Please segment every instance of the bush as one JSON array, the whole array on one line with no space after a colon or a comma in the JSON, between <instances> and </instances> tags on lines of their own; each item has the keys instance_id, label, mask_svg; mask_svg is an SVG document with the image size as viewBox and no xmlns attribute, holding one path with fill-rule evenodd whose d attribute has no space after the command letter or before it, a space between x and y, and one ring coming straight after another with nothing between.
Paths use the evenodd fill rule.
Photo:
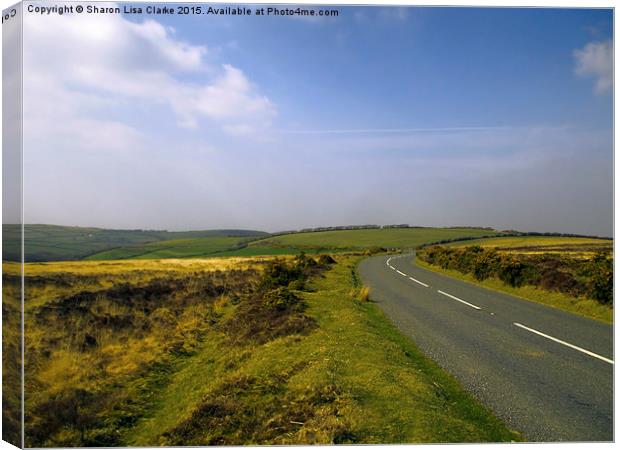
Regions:
<instances>
[{"instance_id":1,"label":"bush","mask_svg":"<svg viewBox=\"0 0 620 450\"><path fill-rule=\"evenodd\" d=\"M259 290L266 291L281 287L287 286L292 282L298 280L303 280L304 276L302 269L297 264L291 267L289 267L284 261L274 261L267 265L264 275L259 287Z\"/></svg>"},{"instance_id":2,"label":"bush","mask_svg":"<svg viewBox=\"0 0 620 450\"><path fill-rule=\"evenodd\" d=\"M458 256L454 261L455 269L459 271L464 274L473 272L476 260L485 253L484 249L479 246L471 246L455 252L455 256Z\"/></svg>"},{"instance_id":3,"label":"bush","mask_svg":"<svg viewBox=\"0 0 620 450\"><path fill-rule=\"evenodd\" d=\"M292 290L304 290L305 286L305 281L302 279L297 279L299 280L295 280L289 283L288 288Z\"/></svg>"},{"instance_id":4,"label":"bush","mask_svg":"<svg viewBox=\"0 0 620 450\"><path fill-rule=\"evenodd\" d=\"M589 295L594 299L603 304L613 304L613 260L604 253L597 253L590 261L586 270L590 278L588 283Z\"/></svg>"},{"instance_id":5,"label":"bush","mask_svg":"<svg viewBox=\"0 0 620 450\"><path fill-rule=\"evenodd\" d=\"M512 287L521 287L526 282L528 271L528 266L524 263L510 257L506 257L500 262L498 275L501 280L506 284Z\"/></svg>"},{"instance_id":6,"label":"bush","mask_svg":"<svg viewBox=\"0 0 620 450\"><path fill-rule=\"evenodd\" d=\"M321 254L318 259L319 264L324 266L331 265L336 263L335 259L331 256L327 254Z\"/></svg>"},{"instance_id":7,"label":"bush","mask_svg":"<svg viewBox=\"0 0 620 450\"><path fill-rule=\"evenodd\" d=\"M485 251L477 255L472 265L472 274L476 280L481 281L490 277L497 273L500 260L500 256L496 251L493 250L489 251Z\"/></svg>"},{"instance_id":8,"label":"bush","mask_svg":"<svg viewBox=\"0 0 620 450\"><path fill-rule=\"evenodd\" d=\"M263 305L270 309L282 311L294 308L300 303L300 299L294 293L290 291L288 287L280 287L264 293L263 300Z\"/></svg>"},{"instance_id":9,"label":"bush","mask_svg":"<svg viewBox=\"0 0 620 450\"><path fill-rule=\"evenodd\" d=\"M479 282L491 277L496 277L511 287L519 287L526 284L564 293L573 296L585 295L603 304L611 304L613 300L613 259L605 252L598 253L589 261L549 254L537 255L517 255L501 253L494 249L485 249L478 246L459 248L432 246L418 251L418 257L429 264L471 275Z\"/></svg>"},{"instance_id":10,"label":"bush","mask_svg":"<svg viewBox=\"0 0 620 450\"><path fill-rule=\"evenodd\" d=\"M300 254L295 257L295 264L297 268L301 270L314 267L317 266L317 263L313 258L309 257L302 251Z\"/></svg>"}]
</instances>

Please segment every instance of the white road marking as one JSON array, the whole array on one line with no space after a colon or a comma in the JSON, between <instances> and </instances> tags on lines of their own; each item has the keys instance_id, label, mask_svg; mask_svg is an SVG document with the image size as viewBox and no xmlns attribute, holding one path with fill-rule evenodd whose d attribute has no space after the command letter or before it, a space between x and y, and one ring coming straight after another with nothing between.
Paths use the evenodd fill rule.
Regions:
<instances>
[{"instance_id":1,"label":"white road marking","mask_svg":"<svg viewBox=\"0 0 620 450\"><path fill-rule=\"evenodd\" d=\"M403 256L391 257L386 261L386 265L401 275L407 277L411 280L423 286L428 288L430 286L429 285L418 280L412 277L408 276L408 274L402 272L389 264L389 263L392 259L396 259L401 258L409 255L405 255Z\"/></svg>"},{"instance_id":2,"label":"white road marking","mask_svg":"<svg viewBox=\"0 0 620 450\"><path fill-rule=\"evenodd\" d=\"M477 306L465 301L445 292L438 290L437 292L443 295L453 299L460 302L477 310L481 310L481 308Z\"/></svg>"},{"instance_id":3,"label":"white road marking","mask_svg":"<svg viewBox=\"0 0 620 450\"><path fill-rule=\"evenodd\" d=\"M412 277L409 277L409 279L423 286L428 288L430 286Z\"/></svg>"},{"instance_id":4,"label":"white road marking","mask_svg":"<svg viewBox=\"0 0 620 450\"><path fill-rule=\"evenodd\" d=\"M606 362L613 365L614 361L582 348L566 342L543 333L534 329L528 327L519 323L512 323L516 326L548 339L588 355Z\"/></svg>"}]
</instances>

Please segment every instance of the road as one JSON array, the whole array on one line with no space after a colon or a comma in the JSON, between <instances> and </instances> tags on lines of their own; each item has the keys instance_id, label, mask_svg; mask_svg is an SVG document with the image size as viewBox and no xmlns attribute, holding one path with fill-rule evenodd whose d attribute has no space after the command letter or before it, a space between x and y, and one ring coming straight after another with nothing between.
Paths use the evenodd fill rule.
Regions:
<instances>
[{"instance_id":1,"label":"road","mask_svg":"<svg viewBox=\"0 0 620 450\"><path fill-rule=\"evenodd\" d=\"M411 337L420 349L459 380L461 384L514 430L520 431L527 440L540 442L559 441L613 441L613 326L473 285L423 269L415 264L413 254L393 256L380 256L367 259L360 264L359 271L363 282L371 288L371 297L405 334Z\"/></svg>"}]
</instances>

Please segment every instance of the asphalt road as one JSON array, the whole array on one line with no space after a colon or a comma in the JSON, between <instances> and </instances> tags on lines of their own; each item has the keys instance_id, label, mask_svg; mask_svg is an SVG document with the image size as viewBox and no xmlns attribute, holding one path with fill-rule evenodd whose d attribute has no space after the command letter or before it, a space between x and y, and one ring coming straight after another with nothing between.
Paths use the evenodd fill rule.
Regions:
<instances>
[{"instance_id":1,"label":"asphalt road","mask_svg":"<svg viewBox=\"0 0 620 450\"><path fill-rule=\"evenodd\" d=\"M418 267L411 255L373 257L363 261L358 268L362 279L371 289L371 297L395 323L401 331L410 336L420 349L459 380L463 386L507 423L511 429L519 431L530 441L613 441L613 326L453 279Z\"/></svg>"}]
</instances>

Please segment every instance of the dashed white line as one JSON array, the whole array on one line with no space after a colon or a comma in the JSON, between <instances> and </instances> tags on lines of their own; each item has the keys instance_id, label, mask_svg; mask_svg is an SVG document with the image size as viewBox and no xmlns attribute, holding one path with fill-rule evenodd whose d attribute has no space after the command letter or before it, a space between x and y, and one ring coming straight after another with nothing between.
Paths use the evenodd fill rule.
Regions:
<instances>
[{"instance_id":1,"label":"dashed white line","mask_svg":"<svg viewBox=\"0 0 620 450\"><path fill-rule=\"evenodd\" d=\"M477 306L463 300L459 298L447 293L440 290L437 290L437 292L443 295L460 302L477 310L481 310L481 308Z\"/></svg>"},{"instance_id":2,"label":"dashed white line","mask_svg":"<svg viewBox=\"0 0 620 450\"><path fill-rule=\"evenodd\" d=\"M515 322L513 325L555 342L573 349L580 352L608 363L614 366L614 361L578 346L574 345L521 324ZM441 294L477 310L481 310L481 308L457 297L440 290L436 291ZM390 258L386 261L386 265L401 275L406 276L411 280L425 287L429 287L430 286L402 272L389 264L392 258ZM494 316L494 313L490 314Z\"/></svg>"},{"instance_id":3,"label":"dashed white line","mask_svg":"<svg viewBox=\"0 0 620 450\"><path fill-rule=\"evenodd\" d=\"M407 277L411 280L423 286L428 288L430 286L429 285L418 280L412 277L408 276L408 274L402 272L389 264L389 263L394 257L387 259L386 264L387 266L394 270L401 275Z\"/></svg>"},{"instance_id":4,"label":"dashed white line","mask_svg":"<svg viewBox=\"0 0 620 450\"><path fill-rule=\"evenodd\" d=\"M519 323L512 323L516 326L553 341L566 346L573 349L613 365L614 361L592 352L577 346L548 335L534 329L528 327Z\"/></svg>"},{"instance_id":5,"label":"dashed white line","mask_svg":"<svg viewBox=\"0 0 620 450\"><path fill-rule=\"evenodd\" d=\"M423 286L428 288L429 286L429 285L422 282L412 277L409 277L409 279Z\"/></svg>"}]
</instances>

